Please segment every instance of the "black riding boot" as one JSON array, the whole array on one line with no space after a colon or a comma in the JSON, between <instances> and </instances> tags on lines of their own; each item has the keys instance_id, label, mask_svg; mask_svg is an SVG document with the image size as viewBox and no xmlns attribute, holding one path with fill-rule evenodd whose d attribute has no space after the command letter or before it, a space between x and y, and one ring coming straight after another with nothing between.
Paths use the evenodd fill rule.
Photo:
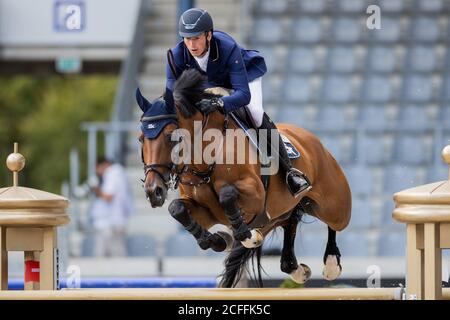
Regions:
<instances>
[{"instance_id":1,"label":"black riding boot","mask_svg":"<svg viewBox=\"0 0 450 320\"><path fill-rule=\"evenodd\" d=\"M312 187L308 179L304 173L295 168L293 168L280 134L276 126L266 113L264 113L263 118L262 125L257 129L267 129L267 150L270 150L270 156L279 156L279 162L281 167L284 171L286 175L286 181L288 188L292 195L296 197L305 192L310 190ZM271 137L271 129L275 129L278 133L279 145L279 150L272 150Z\"/></svg>"}]
</instances>

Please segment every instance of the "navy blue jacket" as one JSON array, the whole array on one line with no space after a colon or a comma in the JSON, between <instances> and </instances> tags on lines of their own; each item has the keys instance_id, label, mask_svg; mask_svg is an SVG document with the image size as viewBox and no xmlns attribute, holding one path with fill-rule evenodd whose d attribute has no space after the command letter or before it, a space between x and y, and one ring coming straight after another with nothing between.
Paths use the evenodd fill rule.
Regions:
<instances>
[{"instance_id":1,"label":"navy blue jacket","mask_svg":"<svg viewBox=\"0 0 450 320\"><path fill-rule=\"evenodd\" d=\"M265 74L267 70L264 58L255 50L247 50L238 45L232 37L225 33L220 31L214 31L210 46L210 51L206 74L208 78L208 84L211 88L217 86L235 90L230 96L223 98L225 111L229 112L249 104L251 98L248 83ZM195 68L203 74L205 74L187 48L182 40L172 50L177 78L181 75L183 71L191 68ZM171 109L173 106L173 88L175 79L168 62L166 68L166 93L165 100Z\"/></svg>"}]
</instances>

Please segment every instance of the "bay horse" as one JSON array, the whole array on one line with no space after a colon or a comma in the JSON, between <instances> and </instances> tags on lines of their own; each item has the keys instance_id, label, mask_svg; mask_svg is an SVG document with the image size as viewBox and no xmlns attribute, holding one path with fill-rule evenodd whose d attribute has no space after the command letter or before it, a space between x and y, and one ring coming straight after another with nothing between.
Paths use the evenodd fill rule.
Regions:
<instances>
[{"instance_id":1,"label":"bay horse","mask_svg":"<svg viewBox=\"0 0 450 320\"><path fill-rule=\"evenodd\" d=\"M232 249L225 261L225 269L220 284L221 288L235 286L242 274L246 263L251 257L256 255L260 272L261 243L264 237L272 230L280 226L284 229L284 236L281 260L281 270L289 275L296 283L303 283L309 279L311 272L308 266L297 263L294 251L294 242L298 223L302 215L306 213L319 219L328 225L328 239L323 259L324 265L323 276L328 280L335 280L341 273L340 253L336 243L336 231L342 231L349 223L351 211L351 192L344 174L338 163L326 149L315 135L308 131L289 124L278 124L278 128L300 152L301 157L293 161L293 166L308 175L313 187L307 194L300 198L293 197L288 190L283 179L278 175L271 175L267 192L260 177L260 163L252 164L209 164L205 163L183 165L181 170L169 160L170 146L166 140L177 127L171 123L163 129L162 134L155 139L148 139L141 135L143 160L146 167L145 190L151 202L155 193L161 195L169 186L163 175L148 163L164 164L166 168L166 176L171 173L179 176L180 199L174 200L169 207L169 212L178 221L194 236L202 249L224 250L232 245ZM178 127L187 130L195 138L193 121L201 121L203 131L210 128L223 129L226 122L228 129L241 130L233 120L229 121L225 115L217 111L205 117L197 109L194 104L204 98L215 96L214 90L206 89L206 78L194 69L184 71L175 84L174 89L175 112L178 120ZM212 233L207 230L218 223L231 228L232 234L222 231ZM252 228L252 223L265 214L267 218L262 225ZM247 153L258 152L249 147L247 139L245 149ZM224 136L222 148L226 151L226 140ZM202 150L206 147L202 141ZM236 149L227 151L236 153Z\"/></svg>"}]
</instances>

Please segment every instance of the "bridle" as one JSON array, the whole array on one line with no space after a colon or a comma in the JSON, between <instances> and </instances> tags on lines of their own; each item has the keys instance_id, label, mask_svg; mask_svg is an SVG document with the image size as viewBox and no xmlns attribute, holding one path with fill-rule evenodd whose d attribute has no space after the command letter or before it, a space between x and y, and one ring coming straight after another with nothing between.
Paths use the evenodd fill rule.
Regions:
<instances>
[{"instance_id":1,"label":"bridle","mask_svg":"<svg viewBox=\"0 0 450 320\"><path fill-rule=\"evenodd\" d=\"M143 155L143 151L141 148L141 158L144 165L143 167L144 171L144 179L140 179L144 184L150 172L154 172L161 179L168 189L175 190L180 183L184 185L195 186L199 186L203 184L209 184L211 180L211 175L215 168L215 164L209 165L207 171L203 172L195 170L187 165L183 165L179 170L176 165L172 162L165 164L152 163L150 164L145 163ZM146 117L142 117L140 121L142 122L163 120L170 119L177 119L177 116L173 114L161 115ZM201 179L197 182L182 180L181 177L184 174L191 174ZM206 126L209 119L209 115L203 117L202 126L203 130ZM167 170L169 174L164 174L162 170Z\"/></svg>"},{"instance_id":2,"label":"bridle","mask_svg":"<svg viewBox=\"0 0 450 320\"><path fill-rule=\"evenodd\" d=\"M163 182L167 188L173 190L177 188L179 182L179 178L176 170L176 166L172 161L168 164L158 164L154 163L150 164L146 164L144 160L143 154L143 150L141 147L141 158L144 165L143 167L144 171L144 179L141 179L142 182L145 183L147 177L150 172L155 172ZM174 114L170 114L166 115L161 115L145 117L141 117L140 122L154 121L172 119L177 119L177 116ZM158 168L165 169L169 171L169 175L164 175Z\"/></svg>"}]
</instances>

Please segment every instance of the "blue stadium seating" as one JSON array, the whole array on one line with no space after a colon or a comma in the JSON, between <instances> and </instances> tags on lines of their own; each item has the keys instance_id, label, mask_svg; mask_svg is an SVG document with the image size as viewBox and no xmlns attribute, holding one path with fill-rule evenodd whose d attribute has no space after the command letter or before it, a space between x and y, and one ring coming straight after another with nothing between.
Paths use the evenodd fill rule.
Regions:
<instances>
[{"instance_id":1,"label":"blue stadium seating","mask_svg":"<svg viewBox=\"0 0 450 320\"><path fill-rule=\"evenodd\" d=\"M384 46L376 46L369 49L368 56L369 56L368 65L367 67L373 72L382 72L387 73L396 71L399 61L397 54L394 47Z\"/></svg>"},{"instance_id":2,"label":"blue stadium seating","mask_svg":"<svg viewBox=\"0 0 450 320\"><path fill-rule=\"evenodd\" d=\"M340 250L342 256L351 257L360 257L369 256L369 242L367 238L367 232L352 232L349 230L345 230L337 235L337 244Z\"/></svg>"},{"instance_id":3,"label":"blue stadium seating","mask_svg":"<svg viewBox=\"0 0 450 320\"><path fill-rule=\"evenodd\" d=\"M414 41L423 42L434 42L440 39L440 32L438 22L436 19L427 17L420 17L412 20L411 37Z\"/></svg>"},{"instance_id":4,"label":"blue stadium seating","mask_svg":"<svg viewBox=\"0 0 450 320\"><path fill-rule=\"evenodd\" d=\"M437 70L438 64L435 48L431 47L422 45L418 45L413 47L408 50L409 56L408 63L408 67L411 71L420 72L431 72Z\"/></svg>"},{"instance_id":5,"label":"blue stadium seating","mask_svg":"<svg viewBox=\"0 0 450 320\"><path fill-rule=\"evenodd\" d=\"M327 238L327 229L317 230L313 232L308 230L309 225L304 225L297 230L297 234L294 247L296 255L300 262L302 257L323 257L326 248Z\"/></svg>"},{"instance_id":6,"label":"blue stadium seating","mask_svg":"<svg viewBox=\"0 0 450 320\"><path fill-rule=\"evenodd\" d=\"M399 257L403 256L406 257L406 235L404 230L397 232L386 232L380 234L379 242L378 246L379 250L378 254L381 256L395 257Z\"/></svg>"},{"instance_id":7,"label":"blue stadium seating","mask_svg":"<svg viewBox=\"0 0 450 320\"><path fill-rule=\"evenodd\" d=\"M329 71L334 72L342 72L347 73L355 71L357 68L357 59L355 50L350 47L339 46L339 47L330 48L329 52L328 65Z\"/></svg>"},{"instance_id":8,"label":"blue stadium seating","mask_svg":"<svg viewBox=\"0 0 450 320\"><path fill-rule=\"evenodd\" d=\"M396 152L396 161L403 164L410 165L424 165L430 161L431 154L424 142L419 135L405 134L397 138L396 146L394 149Z\"/></svg>"},{"instance_id":9,"label":"blue stadium seating","mask_svg":"<svg viewBox=\"0 0 450 320\"><path fill-rule=\"evenodd\" d=\"M443 11L444 7L444 1L440 0L429 0L425 1L416 1L416 8L417 12L434 13L438 13Z\"/></svg>"},{"instance_id":10,"label":"blue stadium seating","mask_svg":"<svg viewBox=\"0 0 450 320\"><path fill-rule=\"evenodd\" d=\"M308 127L316 120L306 113L306 109L298 106L292 106L286 105L283 109L279 111L277 118L277 122L289 123L297 125L301 127Z\"/></svg>"},{"instance_id":11,"label":"blue stadium seating","mask_svg":"<svg viewBox=\"0 0 450 320\"><path fill-rule=\"evenodd\" d=\"M338 12L351 13L360 13L365 11L366 7L366 1L364 0L341 0L336 3L337 4L337 8L336 8Z\"/></svg>"},{"instance_id":12,"label":"blue stadium seating","mask_svg":"<svg viewBox=\"0 0 450 320\"><path fill-rule=\"evenodd\" d=\"M292 39L297 42L302 43L312 43L319 42L323 38L322 30L322 26L321 21L313 18L302 17L294 22L292 32Z\"/></svg>"},{"instance_id":13,"label":"blue stadium seating","mask_svg":"<svg viewBox=\"0 0 450 320\"><path fill-rule=\"evenodd\" d=\"M400 108L399 123L402 127L412 128L416 128L418 129L430 127L433 125L433 121L428 114L425 105L407 105Z\"/></svg>"},{"instance_id":14,"label":"blue stadium seating","mask_svg":"<svg viewBox=\"0 0 450 320\"><path fill-rule=\"evenodd\" d=\"M347 230L351 230L357 228L367 228L372 226L374 217L370 203L367 200L367 198L362 198L354 197L352 200L352 213L350 223Z\"/></svg>"},{"instance_id":15,"label":"blue stadium seating","mask_svg":"<svg viewBox=\"0 0 450 320\"><path fill-rule=\"evenodd\" d=\"M369 135L363 138L364 144L369 147L365 150L364 155L365 159L365 163L369 165L382 165L387 163L390 159L391 155L385 144L383 137L380 135Z\"/></svg>"},{"instance_id":16,"label":"blue stadium seating","mask_svg":"<svg viewBox=\"0 0 450 320\"><path fill-rule=\"evenodd\" d=\"M280 14L288 12L289 6L289 1L281 0L261 0L259 5L254 8L256 9L258 14L265 14L269 15Z\"/></svg>"},{"instance_id":17,"label":"blue stadium seating","mask_svg":"<svg viewBox=\"0 0 450 320\"><path fill-rule=\"evenodd\" d=\"M284 231L283 228L277 228L277 229L268 234L265 238L262 247L262 251L263 255L280 255L282 250L283 246Z\"/></svg>"},{"instance_id":18,"label":"blue stadium seating","mask_svg":"<svg viewBox=\"0 0 450 320\"><path fill-rule=\"evenodd\" d=\"M330 40L338 42L347 43L351 43L356 42L361 39L362 33L364 29L357 19L345 18L338 18L334 23L332 27L331 34L331 38Z\"/></svg>"},{"instance_id":19,"label":"blue stadium seating","mask_svg":"<svg viewBox=\"0 0 450 320\"><path fill-rule=\"evenodd\" d=\"M328 4L327 0L298 0L296 1L297 7L299 9L297 9L300 14L315 14L324 12L327 8L327 4Z\"/></svg>"},{"instance_id":20,"label":"blue stadium seating","mask_svg":"<svg viewBox=\"0 0 450 320\"><path fill-rule=\"evenodd\" d=\"M423 182L419 177L417 168L412 166L398 165L391 165L386 168L385 173L385 181L384 185L386 194L393 194L400 191L405 189L414 187L423 184Z\"/></svg>"},{"instance_id":21,"label":"blue stadium seating","mask_svg":"<svg viewBox=\"0 0 450 320\"><path fill-rule=\"evenodd\" d=\"M381 0L377 3L380 7L382 12L391 13L400 13L404 7L405 1L403 0Z\"/></svg>"},{"instance_id":22,"label":"blue stadium seating","mask_svg":"<svg viewBox=\"0 0 450 320\"><path fill-rule=\"evenodd\" d=\"M372 103L384 103L388 102L392 100L394 96L394 91L389 77L378 75L374 75L372 76L368 76L365 80L363 86L363 95L362 99L367 102Z\"/></svg>"},{"instance_id":23,"label":"blue stadium seating","mask_svg":"<svg viewBox=\"0 0 450 320\"><path fill-rule=\"evenodd\" d=\"M440 181L448 180L449 176L449 170L447 165L443 163L441 163L438 165L430 167L427 171L426 178L426 183L432 183Z\"/></svg>"},{"instance_id":24,"label":"blue stadium seating","mask_svg":"<svg viewBox=\"0 0 450 320\"><path fill-rule=\"evenodd\" d=\"M273 44L282 41L284 37L285 33L282 26L279 21L271 18L262 18L255 22L255 40L261 43Z\"/></svg>"},{"instance_id":25,"label":"blue stadium seating","mask_svg":"<svg viewBox=\"0 0 450 320\"><path fill-rule=\"evenodd\" d=\"M359 118L358 116L359 123L363 125L368 128L380 128L387 127L393 124L390 120L387 115L386 106L382 104L378 105L372 105L362 106L359 111Z\"/></svg>"},{"instance_id":26,"label":"blue stadium seating","mask_svg":"<svg viewBox=\"0 0 450 320\"><path fill-rule=\"evenodd\" d=\"M326 102L344 103L348 102L353 99L354 92L350 80L346 77L334 75L325 79L322 90L322 94Z\"/></svg>"},{"instance_id":27,"label":"blue stadium seating","mask_svg":"<svg viewBox=\"0 0 450 320\"><path fill-rule=\"evenodd\" d=\"M313 50L314 49L301 47L296 47L289 51L287 68L288 72L310 73L313 72L318 71L319 66L319 62L317 56Z\"/></svg>"},{"instance_id":28,"label":"blue stadium seating","mask_svg":"<svg viewBox=\"0 0 450 320\"><path fill-rule=\"evenodd\" d=\"M346 117L344 107L327 106L323 107L319 110L319 114L318 116L319 120L319 124L325 127L329 127L340 128L345 126L349 124L349 119Z\"/></svg>"},{"instance_id":29,"label":"blue stadium seating","mask_svg":"<svg viewBox=\"0 0 450 320\"><path fill-rule=\"evenodd\" d=\"M372 194L375 190L375 184L372 172L368 167L361 165L355 165L353 166L348 166L344 167L344 171L352 192L353 196L366 196Z\"/></svg>"},{"instance_id":30,"label":"blue stadium seating","mask_svg":"<svg viewBox=\"0 0 450 320\"><path fill-rule=\"evenodd\" d=\"M294 102L298 103L311 101L313 98L313 94L312 85L310 81L307 77L293 76L289 76L285 81L283 89L284 93L283 98L288 102Z\"/></svg>"},{"instance_id":31,"label":"blue stadium seating","mask_svg":"<svg viewBox=\"0 0 450 320\"><path fill-rule=\"evenodd\" d=\"M412 75L405 79L405 86L404 90L405 96L405 101L413 103L424 103L433 99L433 86L430 78L425 76L417 75Z\"/></svg>"},{"instance_id":32,"label":"blue stadium seating","mask_svg":"<svg viewBox=\"0 0 450 320\"><path fill-rule=\"evenodd\" d=\"M403 33L401 28L400 19L397 17L385 17L382 22L383 26L381 29L376 29L371 32L373 35L373 40L378 43L394 43L398 42L402 39Z\"/></svg>"}]
</instances>

